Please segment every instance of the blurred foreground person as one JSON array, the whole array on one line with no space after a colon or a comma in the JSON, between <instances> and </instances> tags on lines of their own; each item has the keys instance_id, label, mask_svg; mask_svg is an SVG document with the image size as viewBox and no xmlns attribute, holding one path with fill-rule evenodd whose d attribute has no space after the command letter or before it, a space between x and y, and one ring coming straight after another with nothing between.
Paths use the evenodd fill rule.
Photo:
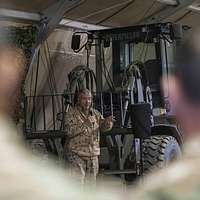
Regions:
<instances>
[{"instance_id":1,"label":"blurred foreground person","mask_svg":"<svg viewBox=\"0 0 200 200\"><path fill-rule=\"evenodd\" d=\"M178 49L176 64L174 74L163 80L164 89L169 89L169 95L172 106L176 114L177 118L183 129L183 135L185 140L184 153L182 160L177 162L157 173L152 174L151 176L144 185L140 186L137 192L136 199L157 200L165 199L166 200L192 200L200 200L200 124L200 88L199 90L200 82L200 32L196 32L183 42L180 49Z\"/></svg>"},{"instance_id":2,"label":"blurred foreground person","mask_svg":"<svg viewBox=\"0 0 200 200\"><path fill-rule=\"evenodd\" d=\"M17 105L16 104L17 99L20 95L21 83L24 77L25 71L25 58L23 53L21 49L15 47L10 45L2 45L1 43L0 48L0 109L1 113L7 114L8 115L13 118L15 118L15 114Z\"/></svg>"},{"instance_id":3,"label":"blurred foreground person","mask_svg":"<svg viewBox=\"0 0 200 200\"><path fill-rule=\"evenodd\" d=\"M13 200L87 200L94 199L103 200L112 199L114 200L119 199L119 194L108 194L104 191L95 192L94 190L90 190L90 192L82 191L77 187L69 177L67 177L65 172L60 169L55 167L52 163L45 164L41 164L39 160L30 153L25 148L17 136L15 128L10 119L10 115L12 115L13 104L16 90L20 85L20 83L24 74L25 65L24 56L20 49L10 46L0 46L0 164L0 199Z\"/></svg>"},{"instance_id":4,"label":"blurred foreground person","mask_svg":"<svg viewBox=\"0 0 200 200\"><path fill-rule=\"evenodd\" d=\"M82 184L84 184L86 178L91 181L96 181L96 177L98 173L99 165L98 161L98 157L100 154L100 145L99 147L100 140L100 131L104 132L112 129L113 124L113 120L112 116L104 118L98 111L92 108L92 96L91 92L87 89L83 89L78 92L77 97L77 101L74 107L71 107L65 118L65 128L67 135L65 146L65 151L71 172L77 176Z\"/></svg>"}]
</instances>

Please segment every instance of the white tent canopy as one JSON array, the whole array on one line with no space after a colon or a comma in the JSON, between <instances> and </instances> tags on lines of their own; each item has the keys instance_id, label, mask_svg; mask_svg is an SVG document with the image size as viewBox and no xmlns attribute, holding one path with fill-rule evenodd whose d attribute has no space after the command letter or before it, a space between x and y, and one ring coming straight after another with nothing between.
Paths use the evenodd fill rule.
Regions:
<instances>
[{"instance_id":1,"label":"white tent canopy","mask_svg":"<svg viewBox=\"0 0 200 200\"><path fill-rule=\"evenodd\" d=\"M22 0L1 0L0 5L0 19L9 19L22 22L36 22L40 20L45 16L56 18L55 14L59 12L64 14L64 18L69 21L63 23L67 26L73 26L70 20L73 20L86 23L104 26L115 27L129 26L138 24L162 22L178 22L192 27L200 25L199 17L200 13L199 4L200 6L200 1L188 0L178 0L180 1L172 0L71 0L73 1L65 0L56 1L58 0L36 0L32 1ZM85 25L86 29L89 28ZM84 26L80 27L84 29Z\"/></svg>"}]
</instances>

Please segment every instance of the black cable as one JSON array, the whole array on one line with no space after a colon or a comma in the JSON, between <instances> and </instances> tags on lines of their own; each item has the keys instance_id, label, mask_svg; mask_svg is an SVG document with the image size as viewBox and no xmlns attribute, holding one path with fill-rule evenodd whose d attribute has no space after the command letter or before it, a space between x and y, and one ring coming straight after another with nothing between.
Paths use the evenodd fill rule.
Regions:
<instances>
[{"instance_id":1,"label":"black cable","mask_svg":"<svg viewBox=\"0 0 200 200\"><path fill-rule=\"evenodd\" d=\"M53 66L51 62L50 53L47 41L45 41L45 45L44 47L45 53L44 51L46 59L48 68L49 70L49 78L52 85L53 94L57 93L56 82L54 74L54 71ZM60 110L61 108L60 101L59 103L59 98L60 97L56 96L56 101L55 106L57 110Z\"/></svg>"},{"instance_id":2,"label":"black cable","mask_svg":"<svg viewBox=\"0 0 200 200\"><path fill-rule=\"evenodd\" d=\"M37 65L36 74L35 83L34 96L36 96L37 89L38 77L39 68L40 60L40 50L39 48L38 54Z\"/></svg>"},{"instance_id":3,"label":"black cable","mask_svg":"<svg viewBox=\"0 0 200 200\"><path fill-rule=\"evenodd\" d=\"M44 54L46 62L45 64L44 60L43 58L43 62L44 66L46 66L48 75L47 78L48 76L49 88L51 93L54 93L53 84L51 78L51 76L49 66L47 62L47 60L46 51L44 47Z\"/></svg>"},{"instance_id":4,"label":"black cable","mask_svg":"<svg viewBox=\"0 0 200 200\"><path fill-rule=\"evenodd\" d=\"M102 54L103 58L102 56L103 66L103 71L102 71L108 85L111 90L112 90L112 83L111 85L110 80L108 80L106 73L104 62L104 54ZM101 49L102 51L104 50L102 49Z\"/></svg>"},{"instance_id":5,"label":"black cable","mask_svg":"<svg viewBox=\"0 0 200 200\"><path fill-rule=\"evenodd\" d=\"M174 23L176 23L180 21L184 18L191 13L193 12L190 10L188 11L185 13L183 13L185 14L175 20Z\"/></svg>"},{"instance_id":6,"label":"black cable","mask_svg":"<svg viewBox=\"0 0 200 200\"><path fill-rule=\"evenodd\" d=\"M114 89L111 83L110 82L110 81L107 77L105 67L104 65L103 69L103 73L108 85L111 90L113 90Z\"/></svg>"},{"instance_id":7,"label":"black cable","mask_svg":"<svg viewBox=\"0 0 200 200\"><path fill-rule=\"evenodd\" d=\"M86 70L85 74L86 88L90 89L89 86L89 72L87 71Z\"/></svg>"},{"instance_id":8,"label":"black cable","mask_svg":"<svg viewBox=\"0 0 200 200\"><path fill-rule=\"evenodd\" d=\"M166 42L164 39L165 56L166 62L166 71L167 77L166 75L167 78L168 80L169 71L169 65L168 61L167 48ZM168 93L166 97L165 95L165 98L169 98L169 79L168 81L167 79L168 86Z\"/></svg>"},{"instance_id":9,"label":"black cable","mask_svg":"<svg viewBox=\"0 0 200 200\"><path fill-rule=\"evenodd\" d=\"M33 67L31 70L31 78L30 82L31 80L30 85L30 96L32 96L32 92L33 78ZM30 105L31 98L30 97L29 104Z\"/></svg>"},{"instance_id":10,"label":"black cable","mask_svg":"<svg viewBox=\"0 0 200 200\"><path fill-rule=\"evenodd\" d=\"M147 61L146 60L148 49L149 46L148 45L147 43L145 51L144 56L143 62Z\"/></svg>"},{"instance_id":11,"label":"black cable","mask_svg":"<svg viewBox=\"0 0 200 200\"><path fill-rule=\"evenodd\" d=\"M35 81L34 96L33 94L34 97L33 98L37 97L36 96L37 89L38 75L39 70L40 58L40 49L39 49L37 57L37 65L36 74ZM33 120L34 118L34 123L35 123L35 118L34 117L35 113L35 105L36 107L35 102L34 100L33 107L31 114L31 123L30 121L32 127ZM36 129L36 126L35 127Z\"/></svg>"},{"instance_id":12,"label":"black cable","mask_svg":"<svg viewBox=\"0 0 200 200\"><path fill-rule=\"evenodd\" d=\"M83 44L82 47L81 47L77 50L72 50L76 53L77 53L81 51L87 44L87 42Z\"/></svg>"},{"instance_id":13,"label":"black cable","mask_svg":"<svg viewBox=\"0 0 200 200\"><path fill-rule=\"evenodd\" d=\"M74 9L78 8L78 7L84 3L85 3L85 0L82 0L82 2L77 4L76 6L73 6L65 12L64 16L66 16L66 14L72 11L74 11ZM62 8L62 5L61 6Z\"/></svg>"},{"instance_id":14,"label":"black cable","mask_svg":"<svg viewBox=\"0 0 200 200\"><path fill-rule=\"evenodd\" d=\"M49 71L49 75L52 83L53 93L57 93L55 92L57 91L55 82L54 73L53 67L51 63L50 58L46 55L50 55L48 53L47 45L46 47L47 44L45 40L44 52L47 63L47 64Z\"/></svg>"},{"instance_id":15,"label":"black cable","mask_svg":"<svg viewBox=\"0 0 200 200\"><path fill-rule=\"evenodd\" d=\"M118 14L122 11L127 8L133 3L136 1L134 0L130 2L129 2L124 6L118 10L114 12L114 13L108 16L96 23L96 25L98 25L108 20L114 16Z\"/></svg>"},{"instance_id":16,"label":"black cable","mask_svg":"<svg viewBox=\"0 0 200 200\"><path fill-rule=\"evenodd\" d=\"M46 74L50 73L49 72L48 68L45 63L42 55L41 54L41 58L44 68L45 66ZM50 90L51 93L53 93L53 88L52 90L51 82L49 78L50 77L47 77L48 83Z\"/></svg>"},{"instance_id":17,"label":"black cable","mask_svg":"<svg viewBox=\"0 0 200 200\"><path fill-rule=\"evenodd\" d=\"M52 77L54 84L53 82L54 85L55 93L58 93L57 89L57 85L56 82L57 84L53 69L53 65L51 61L50 51L48 43L48 41L46 41L46 45L49 58L49 61L51 68L53 72L52 73ZM58 108L58 110L61 110L61 104L60 106L59 96L56 96L56 100Z\"/></svg>"},{"instance_id":18,"label":"black cable","mask_svg":"<svg viewBox=\"0 0 200 200\"><path fill-rule=\"evenodd\" d=\"M143 52L144 52L145 44L146 44L148 40L149 32L148 25L146 25L146 29L147 29L146 35L144 41L143 48L142 46L142 51L139 58L139 62L141 60Z\"/></svg>"},{"instance_id":19,"label":"black cable","mask_svg":"<svg viewBox=\"0 0 200 200\"><path fill-rule=\"evenodd\" d=\"M154 5L154 4L158 1L154 0L152 4L148 7L144 13L144 14L139 21L138 21L134 24L137 25L144 21L146 16L151 9L152 9Z\"/></svg>"},{"instance_id":20,"label":"black cable","mask_svg":"<svg viewBox=\"0 0 200 200\"><path fill-rule=\"evenodd\" d=\"M97 82L96 77L94 71L90 70L92 71L90 71L92 78L91 82L93 82L94 79L95 86L96 88ZM93 83L91 84L93 85ZM91 87L93 88L93 86Z\"/></svg>"},{"instance_id":21,"label":"black cable","mask_svg":"<svg viewBox=\"0 0 200 200\"><path fill-rule=\"evenodd\" d=\"M48 45L48 41L46 40L45 42L47 51L48 59L50 66L52 70L54 69L52 64L51 59L50 50ZM52 79L54 83L55 89L55 93L57 93L56 82L56 80L54 74L54 70L52 74Z\"/></svg>"},{"instance_id":22,"label":"black cable","mask_svg":"<svg viewBox=\"0 0 200 200\"><path fill-rule=\"evenodd\" d=\"M144 51L145 45L148 40L149 33L148 24L146 26L147 32L145 37L144 42L141 53L139 58L139 62L140 61ZM142 18L141 20L143 20L148 13L153 7L156 2L157 1L153 1L153 2L150 6L145 12L145 13ZM148 50L148 46L147 44L146 51L146 52L144 56L144 60L143 61L145 60L147 51ZM148 75L147 70L144 65L144 69L146 75L147 73ZM148 81L148 79L146 80ZM150 83L146 83L148 84Z\"/></svg>"},{"instance_id":23,"label":"black cable","mask_svg":"<svg viewBox=\"0 0 200 200\"><path fill-rule=\"evenodd\" d=\"M110 89L114 90L115 87L109 72L106 66L105 61L105 53L103 47L102 48L102 55L103 65L104 69L105 77L108 83L109 81L111 82L107 84L109 84ZM109 80L108 82L108 80L106 75L106 71L107 72Z\"/></svg>"}]
</instances>

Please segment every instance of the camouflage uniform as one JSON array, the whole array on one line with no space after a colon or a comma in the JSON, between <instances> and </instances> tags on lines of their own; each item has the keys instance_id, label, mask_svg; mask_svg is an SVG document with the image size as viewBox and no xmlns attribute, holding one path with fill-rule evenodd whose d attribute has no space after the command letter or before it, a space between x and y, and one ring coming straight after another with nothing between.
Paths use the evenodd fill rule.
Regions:
<instances>
[{"instance_id":1,"label":"camouflage uniform","mask_svg":"<svg viewBox=\"0 0 200 200\"><path fill-rule=\"evenodd\" d=\"M66 115L65 120L65 127L67 139L66 138L65 149L70 169L78 175L83 184L85 177L89 177L94 180L96 180L96 176L98 172L98 157L100 154L100 148L99 144L100 138L100 130L103 132L110 130L112 127L112 123L108 123L98 111L94 109L90 110L89 117L84 114L79 106L75 106L73 109L72 106Z\"/></svg>"},{"instance_id":2,"label":"camouflage uniform","mask_svg":"<svg viewBox=\"0 0 200 200\"><path fill-rule=\"evenodd\" d=\"M200 137L197 137L186 143L183 158L179 161L172 164L171 166L156 173L151 174L144 182L144 183L134 190L132 192L134 193L135 199L152 200L159 200L163 199L170 200L183 200L189 199L196 200L200 199L200 172L199 168L200 164Z\"/></svg>"}]
</instances>

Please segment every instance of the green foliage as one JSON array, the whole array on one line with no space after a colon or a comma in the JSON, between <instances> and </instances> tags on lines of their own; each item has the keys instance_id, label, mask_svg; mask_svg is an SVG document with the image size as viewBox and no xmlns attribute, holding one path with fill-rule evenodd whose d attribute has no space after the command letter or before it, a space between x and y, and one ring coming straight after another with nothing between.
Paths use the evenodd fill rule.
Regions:
<instances>
[{"instance_id":1,"label":"green foliage","mask_svg":"<svg viewBox=\"0 0 200 200\"><path fill-rule=\"evenodd\" d=\"M10 27L5 27L1 28L0 33L0 38L1 42L4 42L13 44L20 48L22 48L24 51L27 59L28 61L31 55L31 52L33 45L35 42L38 30L36 26L28 26L20 27L8 26Z\"/></svg>"},{"instance_id":2,"label":"green foliage","mask_svg":"<svg viewBox=\"0 0 200 200\"><path fill-rule=\"evenodd\" d=\"M14 38L16 43L19 47L23 49L26 55L27 59L29 59L31 55L31 50L36 39L37 31L36 27L31 26L31 27L20 29L16 29L15 36Z\"/></svg>"},{"instance_id":3,"label":"green foliage","mask_svg":"<svg viewBox=\"0 0 200 200\"><path fill-rule=\"evenodd\" d=\"M1 45L3 43L15 45L15 46L20 48L23 49L24 52L28 63L31 56L33 46L36 40L38 30L37 27L33 26L18 27L10 26L8 27L6 27L0 28L0 41ZM17 124L18 122L18 121L24 117L23 112L23 107L22 107L24 92L24 80L22 80L22 86L23 87L19 88L18 95L15 106L13 114L13 119ZM27 68L26 73L28 70Z\"/></svg>"}]
</instances>

